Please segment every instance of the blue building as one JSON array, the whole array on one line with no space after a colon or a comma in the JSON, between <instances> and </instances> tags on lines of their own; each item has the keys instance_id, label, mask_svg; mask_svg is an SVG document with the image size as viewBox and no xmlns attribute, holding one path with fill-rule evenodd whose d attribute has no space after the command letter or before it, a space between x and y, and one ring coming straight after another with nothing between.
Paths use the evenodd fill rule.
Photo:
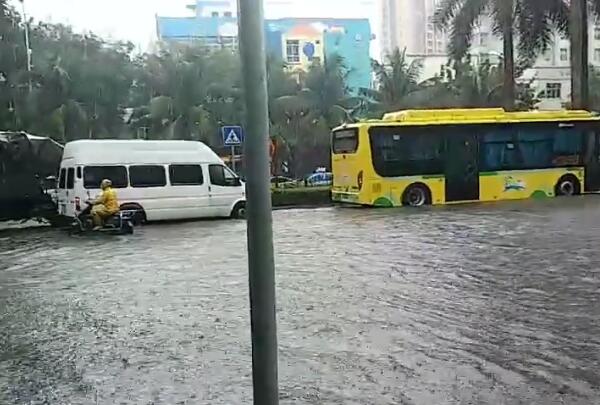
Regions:
<instances>
[{"instance_id":1,"label":"blue building","mask_svg":"<svg viewBox=\"0 0 600 405\"><path fill-rule=\"evenodd\" d=\"M369 19L293 18L265 20L265 29L267 52L281 58L292 72L305 71L315 62L334 54L341 55L348 70L348 85L353 92L357 92L359 88L370 88L371 82L370 46L373 39ZM195 17L156 17L157 35L160 40L184 42L200 41L210 48L237 48L238 42L237 20L234 7L229 0L202 0L189 7L197 12Z\"/></svg>"}]
</instances>

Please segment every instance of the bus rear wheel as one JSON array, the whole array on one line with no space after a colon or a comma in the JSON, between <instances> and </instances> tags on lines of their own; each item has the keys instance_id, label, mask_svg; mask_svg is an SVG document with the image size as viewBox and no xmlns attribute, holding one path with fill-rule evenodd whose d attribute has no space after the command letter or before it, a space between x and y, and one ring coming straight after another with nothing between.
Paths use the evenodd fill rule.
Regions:
<instances>
[{"instance_id":1,"label":"bus rear wheel","mask_svg":"<svg viewBox=\"0 0 600 405\"><path fill-rule=\"evenodd\" d=\"M572 174L567 174L569 175L562 176L557 183L555 187L555 196L570 196L579 195L581 192L581 185L579 180Z\"/></svg>"},{"instance_id":2,"label":"bus rear wheel","mask_svg":"<svg viewBox=\"0 0 600 405\"><path fill-rule=\"evenodd\" d=\"M403 194L402 199L402 204L405 206L418 207L428 205L430 205L432 201L430 189L426 185L416 183L418 184L413 184L408 187Z\"/></svg>"}]
</instances>

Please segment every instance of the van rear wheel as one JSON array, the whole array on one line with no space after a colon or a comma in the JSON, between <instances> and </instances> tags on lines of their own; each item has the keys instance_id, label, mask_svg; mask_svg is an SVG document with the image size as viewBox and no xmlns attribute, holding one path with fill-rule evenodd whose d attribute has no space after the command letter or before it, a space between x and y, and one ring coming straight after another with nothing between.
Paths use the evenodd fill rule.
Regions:
<instances>
[{"instance_id":1,"label":"van rear wheel","mask_svg":"<svg viewBox=\"0 0 600 405\"><path fill-rule=\"evenodd\" d=\"M131 218L132 223L136 226L144 224L147 222L147 219L145 211L139 204L133 203L125 203L120 206L120 211L126 211L128 210L135 211Z\"/></svg>"},{"instance_id":2,"label":"van rear wheel","mask_svg":"<svg viewBox=\"0 0 600 405\"><path fill-rule=\"evenodd\" d=\"M232 218L237 219L246 219L246 203L244 202L240 202L235 205L235 206L232 211L231 216Z\"/></svg>"}]
</instances>

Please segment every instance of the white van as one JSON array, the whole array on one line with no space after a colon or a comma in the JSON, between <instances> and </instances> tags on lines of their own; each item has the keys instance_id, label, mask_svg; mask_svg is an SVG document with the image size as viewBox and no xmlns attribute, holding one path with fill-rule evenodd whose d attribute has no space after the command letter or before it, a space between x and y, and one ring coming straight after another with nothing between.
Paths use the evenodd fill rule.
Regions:
<instances>
[{"instance_id":1,"label":"white van","mask_svg":"<svg viewBox=\"0 0 600 405\"><path fill-rule=\"evenodd\" d=\"M122 209L138 210L138 221L151 221L174 220L209 217L229 217L242 218L245 214L245 189L241 181L208 146L200 142L184 141L106 140L80 140L66 144L60 168L57 197L59 215L74 217L86 207L85 201L96 196L100 191L101 179L111 179Z\"/></svg>"}]
</instances>

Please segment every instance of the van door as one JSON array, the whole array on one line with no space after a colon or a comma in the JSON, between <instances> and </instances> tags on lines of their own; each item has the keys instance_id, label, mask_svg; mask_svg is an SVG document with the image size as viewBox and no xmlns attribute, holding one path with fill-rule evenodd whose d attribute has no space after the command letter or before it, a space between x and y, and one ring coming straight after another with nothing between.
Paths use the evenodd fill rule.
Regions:
<instances>
[{"instance_id":1,"label":"van door","mask_svg":"<svg viewBox=\"0 0 600 405\"><path fill-rule=\"evenodd\" d=\"M230 215L234 203L243 197L243 188L240 179L228 168L221 164L211 164L209 167L210 184L209 189L210 204L215 216L221 216L225 217Z\"/></svg>"},{"instance_id":2,"label":"van door","mask_svg":"<svg viewBox=\"0 0 600 405\"><path fill-rule=\"evenodd\" d=\"M58 211L59 215L67 216L67 198L68 200L66 187L67 169L65 168L61 168L59 174L57 194L57 199Z\"/></svg>"},{"instance_id":3,"label":"van door","mask_svg":"<svg viewBox=\"0 0 600 405\"><path fill-rule=\"evenodd\" d=\"M75 195L74 191L75 177L75 167L68 167L66 177L66 215L70 217L76 217L75 206Z\"/></svg>"},{"instance_id":4,"label":"van door","mask_svg":"<svg viewBox=\"0 0 600 405\"><path fill-rule=\"evenodd\" d=\"M205 178L203 168L200 164L171 164L169 167L169 174L170 186L169 193L172 197L172 206L171 219L182 219L208 217L212 216L209 195L209 187L208 182Z\"/></svg>"}]
</instances>

